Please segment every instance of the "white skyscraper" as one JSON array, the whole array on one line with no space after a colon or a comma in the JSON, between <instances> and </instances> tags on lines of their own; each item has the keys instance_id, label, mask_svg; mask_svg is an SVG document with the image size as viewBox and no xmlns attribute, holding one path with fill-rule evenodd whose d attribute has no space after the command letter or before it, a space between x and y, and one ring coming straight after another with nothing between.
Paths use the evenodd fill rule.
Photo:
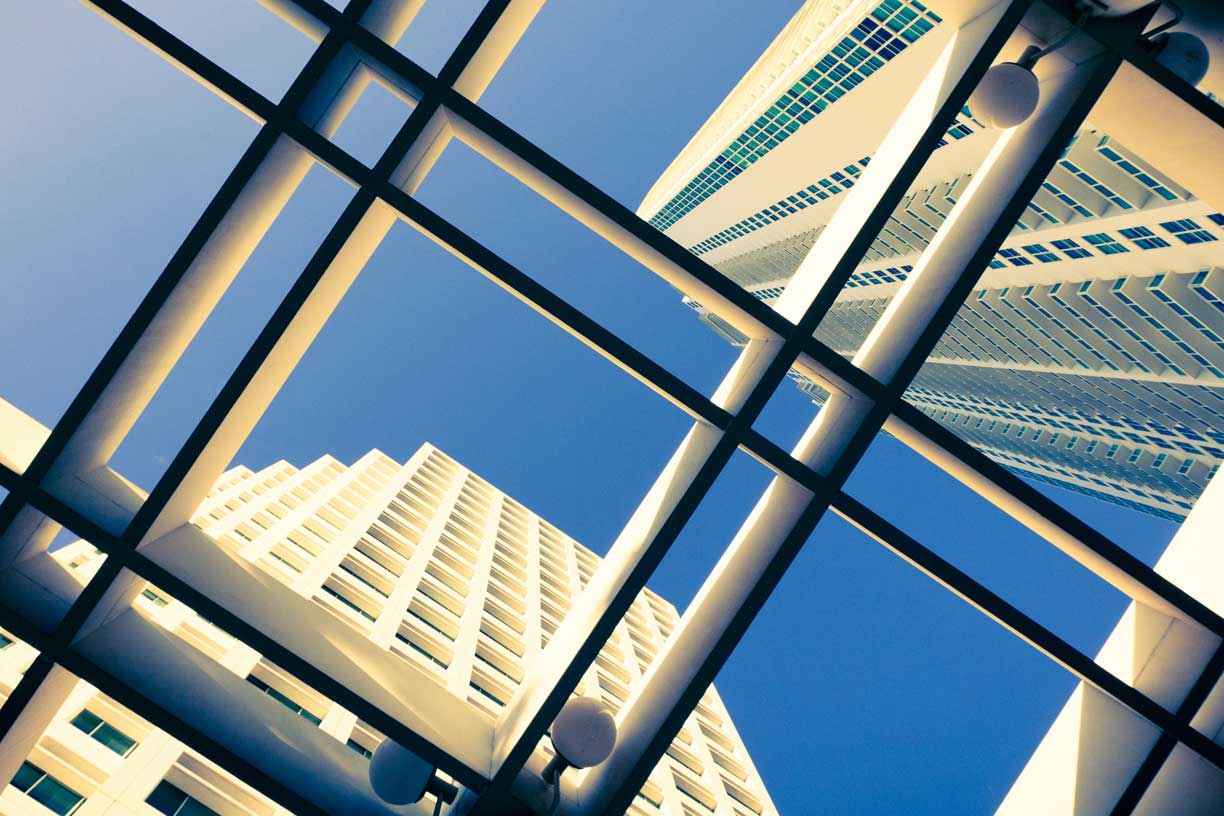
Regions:
<instances>
[{"instance_id":1,"label":"white skyscraper","mask_svg":"<svg viewBox=\"0 0 1224 816\"><path fill-rule=\"evenodd\" d=\"M998 462L1020 474L1169 518L1183 518L1224 458L1224 272L1224 216L1092 124L1092 115L1047 178L906 394L908 400ZM927 59L922 37L940 23L938 15L915 0L872 0L837 5L811 1L797 14L652 187L638 213L763 301L777 299L876 150L860 136L896 106L900 78ZM858 351L1001 134L984 128L966 107L922 171L814 334L846 357ZM705 322L734 344L746 339L697 301L687 300ZM814 382L796 375L800 387L820 403L826 395Z\"/></svg>"},{"instance_id":2,"label":"white skyscraper","mask_svg":"<svg viewBox=\"0 0 1224 816\"><path fill-rule=\"evenodd\" d=\"M241 466L225 473L192 519L234 557L256 565L352 627L353 638L366 638L427 672L427 676L493 720L500 714L599 563L599 557L428 443L403 465L374 450L349 467L327 456L301 469L282 461L255 473ZM267 815L286 812L84 682L77 683L0 799L2 816L61 814ZM755 816L777 813L717 692L710 687L629 810L635 814ZM362 756L368 758L384 736L159 589L147 586L134 601L137 611L233 673ZM576 690L619 712L679 620L676 608L649 590L641 593ZM0 641L0 693L10 694L37 652L7 634ZM53 554L82 583L97 571L104 558L89 542L76 541Z\"/></svg>"}]
</instances>

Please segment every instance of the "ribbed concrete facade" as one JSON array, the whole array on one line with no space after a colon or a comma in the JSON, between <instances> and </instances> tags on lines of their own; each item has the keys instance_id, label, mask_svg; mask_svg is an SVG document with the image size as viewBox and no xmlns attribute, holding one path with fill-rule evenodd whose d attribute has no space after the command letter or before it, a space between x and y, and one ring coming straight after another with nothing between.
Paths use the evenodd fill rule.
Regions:
<instances>
[{"instance_id":1,"label":"ribbed concrete facade","mask_svg":"<svg viewBox=\"0 0 1224 816\"><path fill-rule=\"evenodd\" d=\"M1224 272L1224 216L1089 122L1064 152L908 392L909 400L1015 472L1168 518L1183 519L1224 457ZM852 51L836 35L865 21L897 32L906 9L932 17L922 6L891 1L856 3L819 34L822 47L806 51L810 70L841 80L841 100L814 119L794 120L794 130L711 194L691 202L682 217L665 224L656 210L662 191L700 170L688 148L665 173L638 212L765 302L776 301L869 161L874 146L860 144L835 115L844 110L859 117L888 106L909 65L923 59L916 46L895 53L869 76L846 82L870 41L851 33ZM815 335L849 358L858 351L1000 135L983 127L966 107L854 273ZM689 301L701 319L738 346L745 338L697 302ZM778 39L812 29L810 3ZM796 375L799 385L819 403L825 393L811 381ZM797 84L770 107L806 99ZM739 86L719 110L746 105ZM752 110L759 114L773 101L758 95ZM717 115L692 140L702 144Z\"/></svg>"},{"instance_id":2,"label":"ribbed concrete facade","mask_svg":"<svg viewBox=\"0 0 1224 816\"><path fill-rule=\"evenodd\" d=\"M404 465L375 450L348 467L328 456L300 469L283 461L257 472L239 466L222 476L192 520L234 557L255 564L351 627L353 637L365 637L428 673L433 680L493 720L497 718L599 564L599 557L434 447L426 444ZM286 812L85 683L78 682L0 800L0 815L45 816L48 812L79 814L273 814ZM633 814L752 816L777 813L716 691L710 687L630 808ZM155 587L147 587L134 602L143 615L366 758L384 738L375 730ZM649 590L641 592L577 690L619 712L679 621L676 608ZM10 694L36 652L7 634L0 644L0 693ZM104 557L89 543L80 540L56 551L53 557L83 583L98 569Z\"/></svg>"}]
</instances>

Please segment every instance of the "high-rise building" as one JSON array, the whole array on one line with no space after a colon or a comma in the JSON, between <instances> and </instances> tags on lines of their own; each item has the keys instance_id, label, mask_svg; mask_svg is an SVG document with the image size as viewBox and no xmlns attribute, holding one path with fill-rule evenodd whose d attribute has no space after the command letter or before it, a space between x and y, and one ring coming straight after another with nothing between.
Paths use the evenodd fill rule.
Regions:
<instances>
[{"instance_id":1,"label":"high-rise building","mask_svg":"<svg viewBox=\"0 0 1224 816\"><path fill-rule=\"evenodd\" d=\"M1224 216L1092 124L1090 115L1023 214L908 391L907 399L1015 473L1169 518L1184 517L1224 457L1224 268ZM916 0L852 0L846 3L810 2L802 8L656 182L637 212L764 302L778 299L877 147L860 137L893 114L909 86L902 79L930 60L923 38L941 19ZM815 332L818 338L848 358L858 351L1001 134L983 127L965 107ZM733 344L746 338L698 302L685 299L704 321ZM796 373L800 388L821 403L826 394L813 382Z\"/></svg>"},{"instance_id":2,"label":"high-rise building","mask_svg":"<svg viewBox=\"0 0 1224 816\"><path fill-rule=\"evenodd\" d=\"M598 556L428 443L403 465L374 450L349 467L328 456L300 469L282 461L255 473L242 466L226 472L192 519L234 557L256 565L353 628L353 637L366 638L426 671L429 677L491 718L497 717L599 564ZM47 729L0 798L0 815L23 816L162 813L183 816L207 814L271 816L286 812L82 680L66 697ZM717 691L710 687L629 809L632 814L759 816L777 813ZM137 611L362 756L369 758L384 737L374 729L156 587L147 586L134 601ZM640 593L576 691L617 711L627 701L679 619L676 608L649 590ZM37 652L7 633L0 637L0 694L9 695ZM89 542L78 541L55 551L54 558L84 584L105 559Z\"/></svg>"}]
</instances>

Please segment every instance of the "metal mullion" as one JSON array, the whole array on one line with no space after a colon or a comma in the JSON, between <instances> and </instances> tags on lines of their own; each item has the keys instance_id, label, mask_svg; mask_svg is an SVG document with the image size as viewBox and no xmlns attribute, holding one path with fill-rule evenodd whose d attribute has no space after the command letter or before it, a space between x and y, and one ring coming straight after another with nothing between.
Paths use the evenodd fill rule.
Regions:
<instances>
[{"instance_id":1,"label":"metal mullion","mask_svg":"<svg viewBox=\"0 0 1224 816\"><path fill-rule=\"evenodd\" d=\"M214 763L246 785L296 814L316 816L330 816L326 812L216 742L207 735L183 721L170 711L148 699L138 691L119 681L89 660L58 644L47 634L40 631L21 616L0 605L0 625L39 651L41 659L49 664L61 666L169 735Z\"/></svg>"},{"instance_id":2,"label":"metal mullion","mask_svg":"<svg viewBox=\"0 0 1224 816\"><path fill-rule=\"evenodd\" d=\"M902 399L894 411L895 420L906 425L938 447L944 448L961 463L1018 500L1030 510L1147 588L1176 611L1218 637L1224 638L1224 618L1048 496L977 449L958 435Z\"/></svg>"},{"instance_id":3,"label":"metal mullion","mask_svg":"<svg viewBox=\"0 0 1224 816\"><path fill-rule=\"evenodd\" d=\"M504 146L578 198L589 204L640 240L729 299L737 299L745 312L777 334L784 332L786 322L770 309L675 242L643 221L623 205L454 89L445 88L444 105ZM384 69L412 83L428 84L431 79L428 72L359 24L341 24L320 0L289 0L303 8L308 8L338 26L344 25L354 44Z\"/></svg>"},{"instance_id":4,"label":"metal mullion","mask_svg":"<svg viewBox=\"0 0 1224 816\"><path fill-rule=\"evenodd\" d=\"M215 230L271 150L279 134L276 128L265 123L180 246L46 439L24 474L39 481L46 475L146 331ZM325 37L286 94L281 105L297 108L342 46L337 37ZM218 73L208 61L196 59L197 54L174 36L163 30L166 38L163 53L179 52L173 57L204 81ZM122 27L134 33L134 27L150 21L129 6L109 0L89 0ZM7 500L0 507L0 535L4 535L16 515L17 505ZM251 94L226 95L240 107ZM350 6L355 10L363 9L371 0L355 0Z\"/></svg>"},{"instance_id":5,"label":"metal mullion","mask_svg":"<svg viewBox=\"0 0 1224 816\"><path fill-rule=\"evenodd\" d=\"M105 553L108 561L114 560L140 578L161 588L238 639L265 656L323 695L350 710L384 734L402 744L411 745L419 738L396 719L266 635L247 621L237 616L183 579L153 561L138 551L127 548L123 540L109 533L56 497L37 486L18 486L19 476L0 464L0 485L17 487L29 503ZM451 757L443 757L439 766L469 788L481 789L487 780ZM41 634L45 641L51 635Z\"/></svg>"},{"instance_id":6,"label":"metal mullion","mask_svg":"<svg viewBox=\"0 0 1224 816\"><path fill-rule=\"evenodd\" d=\"M21 477L25 483L36 485L48 473L152 323L198 255L269 153L280 135L265 123L209 205L76 396ZM122 561L108 559L90 579L46 642L67 648L97 604L119 577ZM337 37L325 37L284 97L282 106L297 108L343 45ZM28 696L20 694L15 701L21 709L6 708L0 736L6 735L47 675L36 671ZM19 500L6 500L0 510L0 536L8 529L21 505ZM366 7L370 0L354 0L349 7L355 14ZM119 9L120 16L112 18L124 25L124 9Z\"/></svg>"},{"instance_id":7,"label":"metal mullion","mask_svg":"<svg viewBox=\"0 0 1224 816\"><path fill-rule=\"evenodd\" d=\"M320 0L289 0L297 5L347 33L353 44L388 71L410 83L427 89L436 88L444 95L443 105L519 156L523 160L628 232L635 238L715 291L769 331L780 336L786 333L791 324L767 306L662 233L652 227L610 196L455 90L445 86L409 58L358 23L345 23L335 18L336 12Z\"/></svg>"},{"instance_id":8,"label":"metal mullion","mask_svg":"<svg viewBox=\"0 0 1224 816\"><path fill-rule=\"evenodd\" d=\"M414 226L527 303L570 334L575 334L597 351L695 419L724 428L729 421L728 415L696 390L575 307L507 262L386 179L377 178L368 167L313 129L280 111L273 103L250 89L240 80L222 69L216 69L218 87L251 99L252 108L344 179L359 187L367 186ZM143 16L133 27L152 45L157 48L161 39L170 35ZM197 53L196 58L217 67ZM112 3L124 5L123 0L105 0ZM749 296L751 303L760 303Z\"/></svg>"},{"instance_id":9,"label":"metal mullion","mask_svg":"<svg viewBox=\"0 0 1224 816\"><path fill-rule=\"evenodd\" d=\"M1122 680L1021 611L847 494L841 492L833 503L834 511L857 528L901 557L1070 672L1083 682L1090 684L1185 744L1214 765L1224 771L1224 748L1192 727L1181 710L1175 715L1146 695ZM1183 707L1196 709L1214 684L1202 682L1201 678L1194 691L1201 693L1188 698ZM1224 664L1224 647L1220 647L1209 666L1215 674Z\"/></svg>"}]
</instances>

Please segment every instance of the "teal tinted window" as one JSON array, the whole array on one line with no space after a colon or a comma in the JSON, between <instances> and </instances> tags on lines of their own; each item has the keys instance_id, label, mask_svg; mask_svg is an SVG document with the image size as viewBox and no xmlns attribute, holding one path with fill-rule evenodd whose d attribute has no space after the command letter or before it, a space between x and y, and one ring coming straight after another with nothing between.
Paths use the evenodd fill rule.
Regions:
<instances>
[{"instance_id":1,"label":"teal tinted window","mask_svg":"<svg viewBox=\"0 0 1224 816\"><path fill-rule=\"evenodd\" d=\"M650 219L651 226L665 230L798 129L799 125L819 113L932 28L941 19L916 0L884 0L742 133L732 140L728 148L718 155ZM816 91L816 97L809 100L807 93Z\"/></svg>"},{"instance_id":2,"label":"teal tinted window","mask_svg":"<svg viewBox=\"0 0 1224 816\"><path fill-rule=\"evenodd\" d=\"M187 794L176 786L166 781L162 780L146 799L146 804L155 810L167 816L220 816L217 812L207 807Z\"/></svg>"},{"instance_id":3,"label":"teal tinted window","mask_svg":"<svg viewBox=\"0 0 1224 816\"><path fill-rule=\"evenodd\" d=\"M366 748L352 739L348 739L346 743L347 747L358 753L367 759L372 758L372 751Z\"/></svg>"},{"instance_id":4,"label":"teal tinted window","mask_svg":"<svg viewBox=\"0 0 1224 816\"><path fill-rule=\"evenodd\" d=\"M298 715L316 725L321 724L321 719L286 695L253 675L248 675L247 681Z\"/></svg>"},{"instance_id":5,"label":"teal tinted window","mask_svg":"<svg viewBox=\"0 0 1224 816\"><path fill-rule=\"evenodd\" d=\"M120 756L127 756L137 744L137 742L87 709L84 709L72 719L71 724Z\"/></svg>"},{"instance_id":6,"label":"teal tinted window","mask_svg":"<svg viewBox=\"0 0 1224 816\"><path fill-rule=\"evenodd\" d=\"M32 799L55 813L65 816L74 813L85 800L83 796L48 774L37 766L27 761L23 763L11 783L16 788Z\"/></svg>"}]
</instances>

